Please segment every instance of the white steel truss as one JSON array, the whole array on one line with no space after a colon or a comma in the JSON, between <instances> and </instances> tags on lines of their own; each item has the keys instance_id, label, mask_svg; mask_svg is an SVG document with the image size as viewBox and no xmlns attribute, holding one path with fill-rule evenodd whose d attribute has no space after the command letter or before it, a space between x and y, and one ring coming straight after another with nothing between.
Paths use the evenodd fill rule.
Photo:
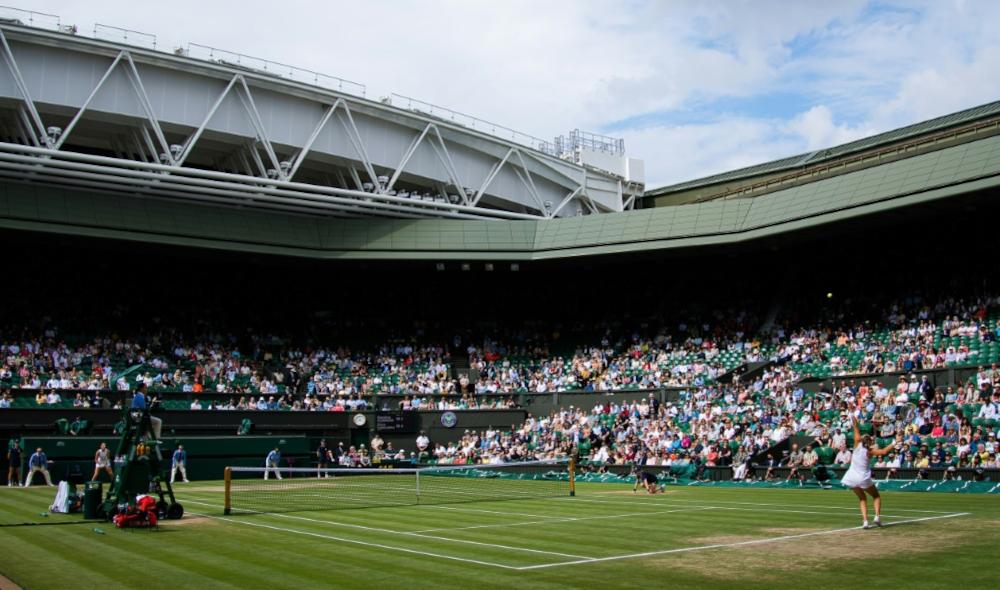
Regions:
<instances>
[{"instance_id":1,"label":"white steel truss","mask_svg":"<svg viewBox=\"0 0 1000 590\"><path fill-rule=\"evenodd\" d=\"M191 195L212 194L229 196L245 201L249 199L266 201L281 205L289 200L310 204L315 212L343 210L347 206L353 211L365 210L373 214L384 212L408 213L415 217L534 219L538 216L501 210L485 210L460 204L442 203L424 201L416 203L408 199L386 194L270 179L264 185L259 177L159 164L0 142L0 169L44 172L55 176L96 180L104 179L108 182L129 183L139 187L151 186L164 190L173 190Z\"/></svg>"},{"instance_id":2,"label":"white steel truss","mask_svg":"<svg viewBox=\"0 0 1000 590\"><path fill-rule=\"evenodd\" d=\"M3 59L14 81L16 87L22 98L22 109L27 109L27 114L30 119L27 123L28 136L35 146L43 144L47 147L52 147L48 133L21 74L6 37L0 29L0 42L2 46Z\"/></svg>"},{"instance_id":3,"label":"white steel truss","mask_svg":"<svg viewBox=\"0 0 1000 590\"><path fill-rule=\"evenodd\" d=\"M331 95L314 127L292 156L283 161L269 135L254 94L255 86L274 80L262 80L254 73L221 68L216 71L228 72L222 91L180 145L171 145L143 83L142 70L134 58L146 52L136 49L122 49L114 56L92 90L61 131L48 128L30 92L4 31L0 25L0 54L20 98L16 124L24 130L7 136L24 138L25 144L0 142L0 173L9 178L29 178L98 189L104 182L109 190L130 192L158 198L180 198L305 214L467 218L537 219L557 217L574 201L591 213L614 210L594 200L588 193L586 170L580 170L579 178L566 166L554 165L550 157L508 142L495 141L504 149L488 156L493 162L484 177L471 179L461 174L445 137L468 132L460 127L407 113L415 134L395 166L374 163L352 112L360 99ZM108 140L116 157L82 154L68 149L75 129L118 69L123 72L143 114L140 126ZM216 163L213 171L186 164L229 95L234 94L254 135L245 146ZM329 179L327 186L296 180L321 134L330 130L346 139L356 155L355 165L331 166L322 176ZM412 199L396 195L396 187L416 153L426 144L445 173L442 178L419 180L438 196ZM490 199L490 207L481 204L503 169L523 186L524 205L510 201L511 209L496 208L508 199ZM550 202L552 186L565 186L568 192ZM539 190L538 174L548 179L545 198ZM621 209L631 208L635 197L632 193Z\"/></svg>"}]
</instances>

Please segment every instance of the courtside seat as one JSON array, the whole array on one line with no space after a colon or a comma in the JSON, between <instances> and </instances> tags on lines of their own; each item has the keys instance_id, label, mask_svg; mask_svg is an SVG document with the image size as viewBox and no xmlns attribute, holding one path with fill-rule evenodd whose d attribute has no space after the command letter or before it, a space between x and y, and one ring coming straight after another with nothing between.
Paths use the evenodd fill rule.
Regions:
<instances>
[{"instance_id":1,"label":"courtside seat","mask_svg":"<svg viewBox=\"0 0 1000 590\"><path fill-rule=\"evenodd\" d=\"M816 453L820 464L825 465L832 465L834 462L836 454L835 450L828 446L823 446L816 449Z\"/></svg>"}]
</instances>

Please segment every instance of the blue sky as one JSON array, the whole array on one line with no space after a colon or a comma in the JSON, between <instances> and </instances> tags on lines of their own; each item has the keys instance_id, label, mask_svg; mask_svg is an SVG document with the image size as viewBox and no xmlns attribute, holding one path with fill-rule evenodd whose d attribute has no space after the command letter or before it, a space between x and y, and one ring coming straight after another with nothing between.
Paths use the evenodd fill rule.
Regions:
<instances>
[{"instance_id":1,"label":"blue sky","mask_svg":"<svg viewBox=\"0 0 1000 590\"><path fill-rule=\"evenodd\" d=\"M690 99L677 108L647 112L604 123L598 131L611 135L616 135L633 129L651 127L706 123L723 120L729 117L742 116L763 119L775 119L806 110L812 106L812 99L804 93L791 90L777 90L746 96L720 96L707 99Z\"/></svg>"},{"instance_id":2,"label":"blue sky","mask_svg":"<svg viewBox=\"0 0 1000 590\"><path fill-rule=\"evenodd\" d=\"M286 0L281 3L227 0L139 3L122 1L31 0L31 9L55 13L87 32L98 22L157 34L161 48L195 42L285 62L365 83L372 98L397 92L463 111L546 139L576 128L624 137L628 154L646 160L647 187L662 185L829 146L976 105L1000 99L1000 2L993 0L914 0L909 2L850 0L613 1L609 0L387 0L360 2Z\"/></svg>"}]
</instances>

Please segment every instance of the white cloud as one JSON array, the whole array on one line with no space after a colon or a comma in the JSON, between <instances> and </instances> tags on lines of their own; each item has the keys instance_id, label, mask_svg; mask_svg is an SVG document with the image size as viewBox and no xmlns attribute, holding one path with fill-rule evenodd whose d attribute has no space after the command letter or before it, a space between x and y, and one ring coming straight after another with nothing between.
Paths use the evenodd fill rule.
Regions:
<instances>
[{"instance_id":1,"label":"white cloud","mask_svg":"<svg viewBox=\"0 0 1000 590\"><path fill-rule=\"evenodd\" d=\"M974 105L1000 99L1000 46L983 48L967 62L957 61L931 65L908 74L902 81L895 97L874 111L873 116L891 126L902 125L910 122L923 120L939 116Z\"/></svg>"},{"instance_id":2,"label":"white cloud","mask_svg":"<svg viewBox=\"0 0 1000 590\"><path fill-rule=\"evenodd\" d=\"M811 151L848 142L872 134L872 129L863 127L853 127L843 124L838 124L834 122L832 110L824 105L818 105L794 118L786 127L789 132L802 138L807 150Z\"/></svg>"},{"instance_id":3,"label":"white cloud","mask_svg":"<svg viewBox=\"0 0 1000 590\"><path fill-rule=\"evenodd\" d=\"M726 118L712 123L670 126L659 126L628 133L626 139L629 149L635 153L653 154L653 158L647 158L647 176L651 170L662 183L686 180L739 168L803 151L801 140L781 132L781 122L739 118Z\"/></svg>"}]
</instances>

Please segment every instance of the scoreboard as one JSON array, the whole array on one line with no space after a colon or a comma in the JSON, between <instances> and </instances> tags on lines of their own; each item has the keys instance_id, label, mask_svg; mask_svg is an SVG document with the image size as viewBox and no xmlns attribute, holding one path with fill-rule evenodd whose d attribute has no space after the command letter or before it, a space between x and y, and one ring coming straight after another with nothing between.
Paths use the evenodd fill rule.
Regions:
<instances>
[{"instance_id":1,"label":"scoreboard","mask_svg":"<svg viewBox=\"0 0 1000 590\"><path fill-rule=\"evenodd\" d=\"M376 432L383 433L414 433L419 432L420 428L419 419L419 413L415 411L400 411L398 412L378 412L376 415Z\"/></svg>"}]
</instances>

